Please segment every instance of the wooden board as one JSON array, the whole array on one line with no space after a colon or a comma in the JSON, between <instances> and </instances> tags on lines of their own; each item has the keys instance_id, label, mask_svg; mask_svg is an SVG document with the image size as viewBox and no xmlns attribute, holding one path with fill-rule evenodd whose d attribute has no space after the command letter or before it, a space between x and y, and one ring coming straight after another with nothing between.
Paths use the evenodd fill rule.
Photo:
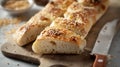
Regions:
<instances>
[{"instance_id":1,"label":"wooden board","mask_svg":"<svg viewBox=\"0 0 120 67\"><path fill-rule=\"evenodd\" d=\"M120 7L118 6L110 6L110 7L106 13L93 27L89 33L90 34L86 37L87 41L87 45L85 49L86 50L85 53L84 53L80 55L38 55L34 53L33 52L31 48L32 43L29 44L29 45L22 47L17 46L14 42L11 37L9 37L9 41L2 46L1 49L2 52L5 56L17 59L22 60L29 62L36 63L36 64L40 64L40 67L91 67L93 62L93 58L91 58L90 51L91 51L93 47L98 34L100 30L106 22L112 21L112 20L116 19L120 19L120 13L119 15L120 9Z\"/></svg>"}]
</instances>

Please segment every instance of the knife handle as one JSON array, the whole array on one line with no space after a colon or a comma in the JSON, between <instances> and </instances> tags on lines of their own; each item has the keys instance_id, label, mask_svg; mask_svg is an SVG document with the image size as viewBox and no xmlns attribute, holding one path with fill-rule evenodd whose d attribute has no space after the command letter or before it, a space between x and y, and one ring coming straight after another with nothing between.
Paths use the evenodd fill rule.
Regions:
<instances>
[{"instance_id":1,"label":"knife handle","mask_svg":"<svg viewBox=\"0 0 120 67\"><path fill-rule=\"evenodd\" d=\"M96 57L94 63L93 62L93 67L106 67L107 60L107 56L105 55L103 55L95 54Z\"/></svg>"}]
</instances>

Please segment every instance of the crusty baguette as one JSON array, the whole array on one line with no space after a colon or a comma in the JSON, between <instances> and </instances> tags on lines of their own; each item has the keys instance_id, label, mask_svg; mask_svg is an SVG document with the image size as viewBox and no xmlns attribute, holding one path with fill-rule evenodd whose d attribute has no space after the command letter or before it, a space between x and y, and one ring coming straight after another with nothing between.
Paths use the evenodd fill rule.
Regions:
<instances>
[{"instance_id":1,"label":"crusty baguette","mask_svg":"<svg viewBox=\"0 0 120 67\"><path fill-rule=\"evenodd\" d=\"M52 23L49 27L42 31L42 32L38 37L33 44L32 48L35 53L46 54L57 54L61 53L70 54L80 54L81 50L82 52L85 46L85 38L88 33L93 25L94 25L99 18L103 15L106 10L108 6L108 0L101 0L99 1L95 0L95 1L96 2L92 2L90 1L94 1L94 0L85 0L80 2L79 0L78 0L79 2L75 2L69 6L65 14L64 13L64 18L58 18L52 22ZM71 41L71 38L75 38L73 39Z\"/></svg>"},{"instance_id":2,"label":"crusty baguette","mask_svg":"<svg viewBox=\"0 0 120 67\"><path fill-rule=\"evenodd\" d=\"M38 34L40 34L40 33L46 26L50 25L51 22L55 19L60 16L63 16L64 12L68 9L66 8L75 0L54 0L50 2L43 8L43 9L30 19L26 24L22 26L16 31L14 35L14 39L19 46L23 46L29 43L30 42L35 40Z\"/></svg>"},{"instance_id":3,"label":"crusty baguette","mask_svg":"<svg viewBox=\"0 0 120 67\"><path fill-rule=\"evenodd\" d=\"M35 53L38 53L43 54L41 53L48 54L52 54L56 53L65 54L77 54L81 53L83 49L86 44L86 41L85 40L80 38L80 36L73 32L69 30L62 28L52 27L49 27L45 28L45 30L41 32L40 36L38 36L32 47L32 48Z\"/></svg>"}]
</instances>

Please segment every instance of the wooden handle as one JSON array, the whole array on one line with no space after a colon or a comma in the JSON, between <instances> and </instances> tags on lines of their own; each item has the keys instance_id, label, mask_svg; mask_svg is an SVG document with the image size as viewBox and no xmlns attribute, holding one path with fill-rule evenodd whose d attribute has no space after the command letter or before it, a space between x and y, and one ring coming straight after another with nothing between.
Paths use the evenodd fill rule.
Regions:
<instances>
[{"instance_id":1,"label":"wooden handle","mask_svg":"<svg viewBox=\"0 0 120 67\"><path fill-rule=\"evenodd\" d=\"M103 55L96 54L95 56L96 56L93 66L94 67L106 67L107 60L107 56Z\"/></svg>"}]
</instances>

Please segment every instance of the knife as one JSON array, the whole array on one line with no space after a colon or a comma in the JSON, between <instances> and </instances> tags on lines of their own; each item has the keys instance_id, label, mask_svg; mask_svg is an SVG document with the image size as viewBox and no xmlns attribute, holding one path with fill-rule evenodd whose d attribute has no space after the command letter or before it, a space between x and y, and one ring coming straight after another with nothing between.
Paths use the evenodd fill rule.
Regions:
<instances>
[{"instance_id":1,"label":"knife","mask_svg":"<svg viewBox=\"0 0 120 67\"><path fill-rule=\"evenodd\" d=\"M113 38L116 32L116 28L118 20L116 20L118 19L114 20L105 24L101 30L99 34L97 39L96 40L95 44L91 53L93 56L94 54L96 58L95 59L94 64L93 62L93 67L106 67L107 61L107 57L110 46Z\"/></svg>"}]
</instances>

